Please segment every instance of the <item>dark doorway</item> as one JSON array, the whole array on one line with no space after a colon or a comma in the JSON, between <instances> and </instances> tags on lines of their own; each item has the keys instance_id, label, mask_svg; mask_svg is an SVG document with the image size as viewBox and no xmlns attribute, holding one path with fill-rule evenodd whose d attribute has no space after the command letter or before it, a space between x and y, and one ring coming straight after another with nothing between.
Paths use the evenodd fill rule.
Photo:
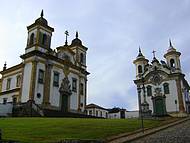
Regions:
<instances>
[{"instance_id":1,"label":"dark doorway","mask_svg":"<svg viewBox=\"0 0 190 143\"><path fill-rule=\"evenodd\" d=\"M69 104L67 103L69 103L68 99L68 95L62 95L61 106L61 111L66 112L68 112L69 108Z\"/></svg>"},{"instance_id":2,"label":"dark doorway","mask_svg":"<svg viewBox=\"0 0 190 143\"><path fill-rule=\"evenodd\" d=\"M165 100L165 96L157 96L152 98L153 104L154 113L152 114L155 116L165 116L167 114L166 109Z\"/></svg>"}]
</instances>

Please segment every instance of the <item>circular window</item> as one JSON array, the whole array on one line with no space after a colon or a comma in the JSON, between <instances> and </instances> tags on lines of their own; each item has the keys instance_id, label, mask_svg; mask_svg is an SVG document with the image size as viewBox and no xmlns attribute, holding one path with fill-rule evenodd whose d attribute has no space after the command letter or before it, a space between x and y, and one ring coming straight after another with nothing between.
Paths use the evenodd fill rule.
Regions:
<instances>
[{"instance_id":1,"label":"circular window","mask_svg":"<svg viewBox=\"0 0 190 143\"><path fill-rule=\"evenodd\" d=\"M41 94L39 93L37 93L37 98L41 98Z\"/></svg>"}]
</instances>

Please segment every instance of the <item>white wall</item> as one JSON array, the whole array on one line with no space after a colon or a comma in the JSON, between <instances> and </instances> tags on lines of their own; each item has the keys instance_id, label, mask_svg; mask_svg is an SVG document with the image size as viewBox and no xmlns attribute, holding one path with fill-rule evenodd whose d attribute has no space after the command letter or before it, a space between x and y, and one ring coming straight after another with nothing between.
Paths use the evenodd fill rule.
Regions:
<instances>
[{"instance_id":1,"label":"white wall","mask_svg":"<svg viewBox=\"0 0 190 143\"><path fill-rule=\"evenodd\" d=\"M125 118L138 118L139 116L139 111L126 111L125 114Z\"/></svg>"},{"instance_id":2,"label":"white wall","mask_svg":"<svg viewBox=\"0 0 190 143\"><path fill-rule=\"evenodd\" d=\"M169 85L170 93L165 95L166 97L166 111L169 112L176 112L176 107L175 100L177 100L177 111L179 111L179 103L177 94L177 90L176 81L174 80L170 80L172 81L168 81Z\"/></svg>"},{"instance_id":3,"label":"white wall","mask_svg":"<svg viewBox=\"0 0 190 143\"><path fill-rule=\"evenodd\" d=\"M13 106L11 103L6 103L8 104L0 104L0 116L8 116L8 114L12 114L12 110Z\"/></svg>"},{"instance_id":4,"label":"white wall","mask_svg":"<svg viewBox=\"0 0 190 143\"><path fill-rule=\"evenodd\" d=\"M110 113L108 114L108 118L113 119L120 119L121 118L120 115L121 117L120 112L116 112L118 113Z\"/></svg>"},{"instance_id":5,"label":"white wall","mask_svg":"<svg viewBox=\"0 0 190 143\"><path fill-rule=\"evenodd\" d=\"M7 77L3 78L2 85L2 92L7 91L6 87L7 89L7 79L11 78L11 80L10 89L7 90L11 90L17 88L16 86L17 78L18 75L21 75L21 71L20 73L21 69L17 70L6 75L7 74L3 75ZM11 74L10 75L10 76L7 75Z\"/></svg>"},{"instance_id":6,"label":"white wall","mask_svg":"<svg viewBox=\"0 0 190 143\"><path fill-rule=\"evenodd\" d=\"M39 71L40 69L44 71L44 82L45 80L45 65L42 63L39 62L37 63L36 74L35 88L34 97L35 103L40 104L42 104L44 93L44 83L42 84L38 82ZM38 93L42 94L41 95L41 96L39 99L37 96Z\"/></svg>"},{"instance_id":7,"label":"white wall","mask_svg":"<svg viewBox=\"0 0 190 143\"><path fill-rule=\"evenodd\" d=\"M71 91L72 89L72 78L76 78L77 80L77 88L76 92L72 91L72 95L70 97L70 109L73 110L77 110L78 109L79 99L79 79L78 75L71 73L70 73L68 77L71 85Z\"/></svg>"},{"instance_id":8,"label":"white wall","mask_svg":"<svg viewBox=\"0 0 190 143\"><path fill-rule=\"evenodd\" d=\"M91 115L97 117L109 118L108 117L108 111L103 109L95 108L90 108L86 109L87 111L87 115L90 115L90 110L91 112L92 110L92 114ZM102 115L101 117L101 113L102 111ZM97 111L98 115L96 113ZM107 117L106 115L107 112Z\"/></svg>"},{"instance_id":9,"label":"white wall","mask_svg":"<svg viewBox=\"0 0 190 143\"><path fill-rule=\"evenodd\" d=\"M62 79L65 77L63 73L63 69L58 68L54 66L53 66L51 74L50 90L50 101L51 105L58 107L60 107L60 97L59 88L61 85ZM59 74L59 87L57 87L53 86L53 81L54 71L58 72Z\"/></svg>"},{"instance_id":10,"label":"white wall","mask_svg":"<svg viewBox=\"0 0 190 143\"><path fill-rule=\"evenodd\" d=\"M24 70L23 83L22 91L21 102L27 102L29 99L30 83L31 79L32 66L32 63L26 63L24 67Z\"/></svg>"}]
</instances>

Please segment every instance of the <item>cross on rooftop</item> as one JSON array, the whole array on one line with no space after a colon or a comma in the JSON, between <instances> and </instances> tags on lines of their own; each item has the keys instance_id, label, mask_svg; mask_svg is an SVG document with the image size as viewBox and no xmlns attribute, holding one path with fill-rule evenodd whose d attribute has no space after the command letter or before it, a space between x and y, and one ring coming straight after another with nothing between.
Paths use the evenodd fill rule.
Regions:
<instances>
[{"instance_id":1,"label":"cross on rooftop","mask_svg":"<svg viewBox=\"0 0 190 143\"><path fill-rule=\"evenodd\" d=\"M66 29L65 33L66 37L65 45L67 45L68 44L67 39L68 35L69 37L69 33Z\"/></svg>"},{"instance_id":2,"label":"cross on rooftop","mask_svg":"<svg viewBox=\"0 0 190 143\"><path fill-rule=\"evenodd\" d=\"M154 49L152 53L153 53L153 58L155 58L155 55L156 51Z\"/></svg>"}]
</instances>

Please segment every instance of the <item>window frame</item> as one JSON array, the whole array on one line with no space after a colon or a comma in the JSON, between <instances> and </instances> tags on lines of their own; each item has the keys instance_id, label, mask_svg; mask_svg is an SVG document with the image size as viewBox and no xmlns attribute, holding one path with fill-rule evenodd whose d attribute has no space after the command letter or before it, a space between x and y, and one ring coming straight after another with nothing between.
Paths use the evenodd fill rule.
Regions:
<instances>
[{"instance_id":1,"label":"window frame","mask_svg":"<svg viewBox=\"0 0 190 143\"><path fill-rule=\"evenodd\" d=\"M6 90L10 90L11 86L11 78L7 78L6 89Z\"/></svg>"},{"instance_id":2,"label":"window frame","mask_svg":"<svg viewBox=\"0 0 190 143\"><path fill-rule=\"evenodd\" d=\"M164 94L170 94L169 83L164 82L166 83L163 84Z\"/></svg>"},{"instance_id":3,"label":"window frame","mask_svg":"<svg viewBox=\"0 0 190 143\"><path fill-rule=\"evenodd\" d=\"M8 98L3 98L3 104L7 104L7 102Z\"/></svg>"},{"instance_id":4,"label":"window frame","mask_svg":"<svg viewBox=\"0 0 190 143\"><path fill-rule=\"evenodd\" d=\"M84 84L82 83L80 83L80 94L83 95L84 95Z\"/></svg>"},{"instance_id":5,"label":"window frame","mask_svg":"<svg viewBox=\"0 0 190 143\"><path fill-rule=\"evenodd\" d=\"M150 97L152 96L152 87L153 86L149 85L146 87L147 91L147 96Z\"/></svg>"},{"instance_id":6,"label":"window frame","mask_svg":"<svg viewBox=\"0 0 190 143\"><path fill-rule=\"evenodd\" d=\"M44 70L40 69L39 68L38 75L38 83L43 84L44 83L44 79L45 73L44 75ZM41 79L41 77L42 77L42 78Z\"/></svg>"},{"instance_id":7,"label":"window frame","mask_svg":"<svg viewBox=\"0 0 190 143\"><path fill-rule=\"evenodd\" d=\"M29 43L29 45L33 45L34 43L34 34L33 32L30 36Z\"/></svg>"},{"instance_id":8,"label":"window frame","mask_svg":"<svg viewBox=\"0 0 190 143\"><path fill-rule=\"evenodd\" d=\"M141 73L139 74L143 73L142 65L138 65L138 73Z\"/></svg>"},{"instance_id":9,"label":"window frame","mask_svg":"<svg viewBox=\"0 0 190 143\"><path fill-rule=\"evenodd\" d=\"M16 87L20 87L21 83L21 75L17 75L16 80Z\"/></svg>"},{"instance_id":10,"label":"window frame","mask_svg":"<svg viewBox=\"0 0 190 143\"><path fill-rule=\"evenodd\" d=\"M59 77L60 73L56 71L54 71L53 80L53 86L58 87L59 87ZM58 78L55 78L56 77Z\"/></svg>"},{"instance_id":11,"label":"window frame","mask_svg":"<svg viewBox=\"0 0 190 143\"><path fill-rule=\"evenodd\" d=\"M72 78L72 90L73 92L77 92L77 79L76 78Z\"/></svg>"}]
</instances>

